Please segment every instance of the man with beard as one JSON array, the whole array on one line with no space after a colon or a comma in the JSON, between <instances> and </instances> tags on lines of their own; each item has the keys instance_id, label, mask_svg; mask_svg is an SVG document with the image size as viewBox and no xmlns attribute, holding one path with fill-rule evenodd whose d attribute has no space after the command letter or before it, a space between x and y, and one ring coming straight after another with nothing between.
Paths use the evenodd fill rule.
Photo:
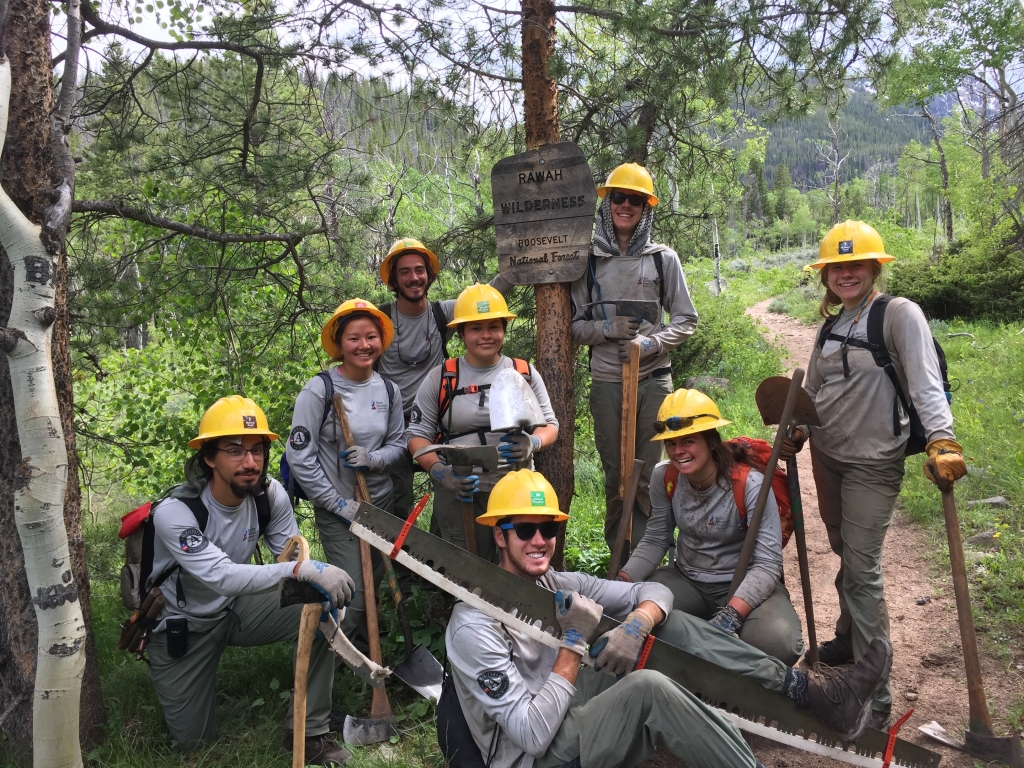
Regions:
<instances>
[{"instance_id":1,"label":"man with beard","mask_svg":"<svg viewBox=\"0 0 1024 768\"><path fill-rule=\"evenodd\" d=\"M189 750L216 739L216 674L220 656L227 646L254 646L296 641L302 605L279 608L276 586L287 577L309 582L323 594L325 610L338 609L352 600L353 581L343 569L312 560L256 565L250 564L261 534L274 556L280 554L289 538L300 533L285 489L266 475L270 442L279 438L270 430L264 412L250 399L235 395L218 400L202 417L198 436L187 444L197 451L185 464L186 482L174 488L153 507L152 578L147 579L146 588L160 587L166 606L149 640L150 673L171 738L181 750ZM335 658L322 637L313 643L309 666L306 726L306 763L312 765L342 765L351 754L327 736ZM285 748L292 749L292 733L284 732Z\"/></svg>"},{"instance_id":2,"label":"man with beard","mask_svg":"<svg viewBox=\"0 0 1024 768\"><path fill-rule=\"evenodd\" d=\"M440 272L439 258L420 241L412 238L402 238L392 245L380 268L381 281L395 294L396 301L378 306L391 320L395 330L394 341L383 353L378 362L377 371L394 382L404 395L404 415L406 427L417 415L414 410L415 395L427 373L440 365L448 356L446 346L456 329L447 327L454 318L455 300L428 301L428 292ZM413 506L413 463L410 458L392 466L394 514L407 518ZM513 285L497 274L489 284L505 296Z\"/></svg>"},{"instance_id":3,"label":"man with beard","mask_svg":"<svg viewBox=\"0 0 1024 768\"><path fill-rule=\"evenodd\" d=\"M628 361L630 343L638 342L640 361L636 408L635 457L645 462L632 516L631 550L642 540L650 510L650 477L655 465L662 459L662 445L650 441L660 405L673 390L670 351L683 343L694 331L699 317L691 301L678 255L670 247L653 242L651 236L656 198L651 174L637 163L625 163L614 169L596 193L601 200L596 219L593 242L586 273L571 285L573 343L590 346L590 368L592 379L589 401L593 420L595 441L605 474L605 539L612 550L624 503L620 495L620 443L622 396L622 364ZM615 305L590 303L617 300L657 300L660 309L655 323L617 314Z\"/></svg>"}]
</instances>

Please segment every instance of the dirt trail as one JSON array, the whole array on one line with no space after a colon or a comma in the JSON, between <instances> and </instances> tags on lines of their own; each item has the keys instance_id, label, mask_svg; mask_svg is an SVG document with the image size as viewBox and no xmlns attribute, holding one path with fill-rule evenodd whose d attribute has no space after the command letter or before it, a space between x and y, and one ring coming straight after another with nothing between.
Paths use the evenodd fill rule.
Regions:
<instances>
[{"instance_id":1,"label":"dirt trail","mask_svg":"<svg viewBox=\"0 0 1024 768\"><path fill-rule=\"evenodd\" d=\"M885 541L883 564L894 654L891 682L894 716L912 707L916 710L901 732L902 737L942 753L942 766L973 766L975 760L964 753L938 745L918 732L916 727L934 720L961 739L968 720L967 693L952 586L949 576L938 574L926 556L931 545L923 531L904 520L898 509ZM838 611L834 580L839 563L828 544L824 526L820 520L811 471L809 451L805 450L798 457L818 642L832 638ZM813 346L816 328L767 311L768 300L747 310L765 327L765 335L784 344L789 350L788 371L807 364ZM1006 724L1002 716L1023 688L1019 671L1009 671L999 659L983 652L982 669L987 693L998 733L1005 733ZM773 744L761 738L751 741L758 758L769 768L840 765L834 761ZM795 544L784 549L786 579L798 614L805 621ZM907 472L920 472L920 456L907 461ZM936 516L941 516L940 496L935 492ZM921 597L930 599L923 606L917 603Z\"/></svg>"}]
</instances>

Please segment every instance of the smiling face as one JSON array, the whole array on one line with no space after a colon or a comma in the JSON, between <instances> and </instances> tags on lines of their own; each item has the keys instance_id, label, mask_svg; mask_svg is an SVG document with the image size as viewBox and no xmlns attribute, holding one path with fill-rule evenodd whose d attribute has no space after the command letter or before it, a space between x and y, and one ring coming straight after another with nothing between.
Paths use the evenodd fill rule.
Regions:
<instances>
[{"instance_id":1,"label":"smiling face","mask_svg":"<svg viewBox=\"0 0 1024 768\"><path fill-rule=\"evenodd\" d=\"M407 253L398 257L394 264L392 280L397 294L411 303L417 303L425 297L430 284L430 277L426 264L426 257L418 253Z\"/></svg>"},{"instance_id":2,"label":"smiling face","mask_svg":"<svg viewBox=\"0 0 1024 768\"><path fill-rule=\"evenodd\" d=\"M555 547L556 538L544 539L539 529L529 541L522 541L514 530L505 531L495 526L494 531L495 541L502 555L500 566L505 570L522 577L534 581L548 571ZM550 521L552 517L540 515L522 515L511 517L511 523L527 522L540 523Z\"/></svg>"},{"instance_id":3,"label":"smiling face","mask_svg":"<svg viewBox=\"0 0 1024 768\"><path fill-rule=\"evenodd\" d=\"M619 204L611 203L612 222L616 234L627 234L631 236L639 223L645 205L633 206L628 199ZM633 190L622 190L613 188L609 193L621 192L631 196L640 194Z\"/></svg>"},{"instance_id":4,"label":"smiling face","mask_svg":"<svg viewBox=\"0 0 1024 768\"><path fill-rule=\"evenodd\" d=\"M710 466L713 460L711 452L702 432L664 440L664 445L668 458L681 474L690 478L703 479L710 470Z\"/></svg>"},{"instance_id":5,"label":"smiling face","mask_svg":"<svg viewBox=\"0 0 1024 768\"><path fill-rule=\"evenodd\" d=\"M826 280L829 288L842 302L844 307L848 310L856 309L862 300L873 290L878 271L877 261L869 260L834 263L827 266Z\"/></svg>"},{"instance_id":6,"label":"smiling face","mask_svg":"<svg viewBox=\"0 0 1024 768\"><path fill-rule=\"evenodd\" d=\"M461 327L461 333L466 349L466 360L472 365L479 367L486 367L497 363L504 340L505 335L504 324L501 319L491 319L482 321L465 323Z\"/></svg>"},{"instance_id":7,"label":"smiling face","mask_svg":"<svg viewBox=\"0 0 1024 768\"><path fill-rule=\"evenodd\" d=\"M341 357L343 374L348 378L355 380L364 380L372 374L372 366L382 352L383 343L377 324L368 317L358 317L345 324L338 343L342 351Z\"/></svg>"}]
</instances>

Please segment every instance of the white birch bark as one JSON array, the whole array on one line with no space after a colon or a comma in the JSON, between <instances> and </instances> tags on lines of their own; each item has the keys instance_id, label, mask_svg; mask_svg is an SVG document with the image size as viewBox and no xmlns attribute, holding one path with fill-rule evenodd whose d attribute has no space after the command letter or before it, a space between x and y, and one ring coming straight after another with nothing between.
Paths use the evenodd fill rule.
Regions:
<instances>
[{"instance_id":1,"label":"white birch bark","mask_svg":"<svg viewBox=\"0 0 1024 768\"><path fill-rule=\"evenodd\" d=\"M0 329L0 345L7 354L13 389L16 421L23 459L16 468L14 500L15 517L24 555L28 583L38 625L38 639L33 712L33 758L35 768L80 768L82 764L78 727L82 679L85 665L85 627L70 563L70 554L63 514L68 462L59 414L51 359L51 334L54 315L56 261L43 244L40 227L31 223L0 187L0 240L14 269L14 297L8 329ZM0 151L6 139L11 88L11 65L7 59L0 60Z\"/></svg>"}]
</instances>

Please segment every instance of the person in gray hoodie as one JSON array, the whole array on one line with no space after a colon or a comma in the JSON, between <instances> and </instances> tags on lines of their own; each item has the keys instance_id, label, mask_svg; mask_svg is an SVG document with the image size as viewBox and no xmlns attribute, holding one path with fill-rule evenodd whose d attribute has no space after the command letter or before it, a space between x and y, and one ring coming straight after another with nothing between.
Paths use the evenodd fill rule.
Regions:
<instances>
[{"instance_id":1,"label":"person in gray hoodie","mask_svg":"<svg viewBox=\"0 0 1024 768\"><path fill-rule=\"evenodd\" d=\"M571 285L573 343L590 346L591 389L589 402L594 425L595 442L604 468L606 506L605 537L611 549L624 505L619 493L622 392L622 363L628 358L629 344L636 339L641 349L636 415L635 456L645 462L633 515L631 543L632 548L642 539L650 511L650 478L655 465L662 459L661 443L651 443L659 406L673 390L669 352L683 343L695 330L699 316L691 301L679 257L670 247L650 240L655 207L658 202L650 173L637 163L626 163L615 168L597 194L602 200L597 213L593 245L586 274ZM592 303L619 300L658 300L660 310L654 325L637 317L617 315L615 305Z\"/></svg>"}]
</instances>

